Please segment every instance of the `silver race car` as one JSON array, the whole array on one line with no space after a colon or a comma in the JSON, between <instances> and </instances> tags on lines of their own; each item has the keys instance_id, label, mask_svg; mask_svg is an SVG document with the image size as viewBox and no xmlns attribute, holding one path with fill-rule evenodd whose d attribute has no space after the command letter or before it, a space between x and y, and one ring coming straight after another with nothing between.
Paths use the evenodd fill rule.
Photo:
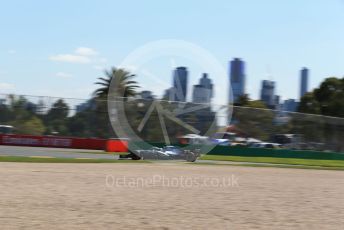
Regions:
<instances>
[{"instance_id":1,"label":"silver race car","mask_svg":"<svg viewBox=\"0 0 344 230\"><path fill-rule=\"evenodd\" d=\"M130 154L126 156L134 160L138 160L142 159L149 160L185 160L189 162L195 162L200 155L200 151L199 149L189 150L185 150L175 146L166 146L162 148L154 147L148 150L140 150L130 151Z\"/></svg>"}]
</instances>

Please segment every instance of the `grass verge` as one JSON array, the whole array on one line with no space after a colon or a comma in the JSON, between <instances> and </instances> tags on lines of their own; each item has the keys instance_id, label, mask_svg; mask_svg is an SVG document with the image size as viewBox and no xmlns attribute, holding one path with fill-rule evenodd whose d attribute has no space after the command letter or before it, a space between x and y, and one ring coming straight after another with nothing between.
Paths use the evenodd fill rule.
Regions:
<instances>
[{"instance_id":1,"label":"grass verge","mask_svg":"<svg viewBox=\"0 0 344 230\"><path fill-rule=\"evenodd\" d=\"M70 151L58 150L54 150L54 152L58 152L72 154L100 154L117 155L126 155L129 153L125 152L113 152L97 151Z\"/></svg>"},{"instance_id":2,"label":"grass verge","mask_svg":"<svg viewBox=\"0 0 344 230\"><path fill-rule=\"evenodd\" d=\"M200 158L203 160L229 161L236 162L240 162L261 163L277 164L294 165L304 166L321 167L334 167L338 169L344 169L344 160L323 160L309 159L287 158L283 158L261 157L250 157L232 156L210 155L205 155Z\"/></svg>"},{"instance_id":3,"label":"grass verge","mask_svg":"<svg viewBox=\"0 0 344 230\"><path fill-rule=\"evenodd\" d=\"M140 160L140 161L127 160L123 160L99 159L83 159L63 158L56 158L32 157L12 156L0 156L0 162L21 162L42 163L149 163L149 161Z\"/></svg>"}]
</instances>

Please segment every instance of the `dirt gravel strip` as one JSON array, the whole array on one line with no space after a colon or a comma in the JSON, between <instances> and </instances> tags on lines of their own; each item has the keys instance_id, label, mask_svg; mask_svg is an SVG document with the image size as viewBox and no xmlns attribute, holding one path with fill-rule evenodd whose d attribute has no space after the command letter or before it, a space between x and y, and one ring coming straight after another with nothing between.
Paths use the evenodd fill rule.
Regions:
<instances>
[{"instance_id":1,"label":"dirt gravel strip","mask_svg":"<svg viewBox=\"0 0 344 230\"><path fill-rule=\"evenodd\" d=\"M340 171L224 166L196 165L173 163L139 164L68 164L0 163L0 221L1 229L341 229L344 225L344 173Z\"/></svg>"}]
</instances>

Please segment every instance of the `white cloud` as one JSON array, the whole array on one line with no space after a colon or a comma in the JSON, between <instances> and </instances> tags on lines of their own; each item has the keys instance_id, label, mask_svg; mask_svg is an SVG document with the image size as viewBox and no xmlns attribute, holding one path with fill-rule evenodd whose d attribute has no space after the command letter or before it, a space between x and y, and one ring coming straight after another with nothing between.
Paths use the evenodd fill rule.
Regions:
<instances>
[{"instance_id":1,"label":"white cloud","mask_svg":"<svg viewBox=\"0 0 344 230\"><path fill-rule=\"evenodd\" d=\"M86 47L80 47L75 50L75 54L83 56L94 56L98 54L94 49Z\"/></svg>"},{"instance_id":2,"label":"white cloud","mask_svg":"<svg viewBox=\"0 0 344 230\"><path fill-rule=\"evenodd\" d=\"M71 78L74 76L72 74L63 72L60 72L56 73L56 76L60 78Z\"/></svg>"},{"instance_id":3,"label":"white cloud","mask_svg":"<svg viewBox=\"0 0 344 230\"><path fill-rule=\"evenodd\" d=\"M7 83L1 83L0 81L0 90L11 90L15 89L15 86L11 84Z\"/></svg>"},{"instance_id":4,"label":"white cloud","mask_svg":"<svg viewBox=\"0 0 344 230\"><path fill-rule=\"evenodd\" d=\"M49 58L51 61L64 62L75 63L86 64L91 62L91 59L88 57L79 55L69 54L59 54L61 55L57 55L49 57Z\"/></svg>"},{"instance_id":5,"label":"white cloud","mask_svg":"<svg viewBox=\"0 0 344 230\"><path fill-rule=\"evenodd\" d=\"M69 54L61 54L50 56L49 58L51 61L62 62L76 63L83 64L87 64L92 63L94 69L104 69L104 65L109 61L107 59L98 55L99 53L95 50L91 48L85 47L77 47L74 52Z\"/></svg>"},{"instance_id":6,"label":"white cloud","mask_svg":"<svg viewBox=\"0 0 344 230\"><path fill-rule=\"evenodd\" d=\"M108 59L104 58L94 57L98 55L97 51L91 48L85 47L78 47L73 53L69 54L60 54L48 57L52 61L62 62L75 63L85 64L92 63L106 63Z\"/></svg>"}]
</instances>

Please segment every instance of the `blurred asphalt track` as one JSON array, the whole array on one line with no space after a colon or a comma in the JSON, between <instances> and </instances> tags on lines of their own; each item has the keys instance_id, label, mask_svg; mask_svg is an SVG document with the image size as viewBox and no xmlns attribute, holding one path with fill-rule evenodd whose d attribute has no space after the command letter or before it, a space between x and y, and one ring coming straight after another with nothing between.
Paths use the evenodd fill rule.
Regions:
<instances>
[{"instance_id":1,"label":"blurred asphalt track","mask_svg":"<svg viewBox=\"0 0 344 230\"><path fill-rule=\"evenodd\" d=\"M88 159L117 159L118 157L111 154L108 154L103 151L90 150L76 149L51 148L29 147L6 146L5 146L0 146L0 156L14 156L37 157L44 157L59 158Z\"/></svg>"}]
</instances>

